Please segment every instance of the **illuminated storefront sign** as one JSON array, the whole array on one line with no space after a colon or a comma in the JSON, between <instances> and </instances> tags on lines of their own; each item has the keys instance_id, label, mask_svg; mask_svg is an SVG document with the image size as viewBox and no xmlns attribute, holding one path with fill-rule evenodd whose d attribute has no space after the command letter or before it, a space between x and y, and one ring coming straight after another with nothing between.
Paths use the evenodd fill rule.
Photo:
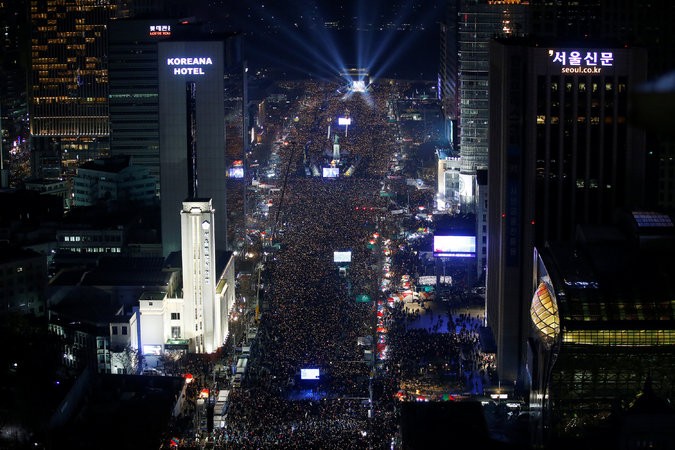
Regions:
<instances>
[{"instance_id":1,"label":"illuminated storefront sign","mask_svg":"<svg viewBox=\"0 0 675 450\"><path fill-rule=\"evenodd\" d=\"M604 67L612 67L614 64L614 53L609 51L573 50L569 51L547 50L552 63L560 64L562 73L577 74L597 74L601 73Z\"/></svg>"},{"instance_id":2,"label":"illuminated storefront sign","mask_svg":"<svg viewBox=\"0 0 675 450\"><path fill-rule=\"evenodd\" d=\"M171 36L171 26L169 25L150 25L149 28L149 36Z\"/></svg>"},{"instance_id":3,"label":"illuminated storefront sign","mask_svg":"<svg viewBox=\"0 0 675 450\"><path fill-rule=\"evenodd\" d=\"M180 66L178 67L173 67L173 75L205 75L204 68L203 66L209 65L213 65L213 60L209 57L187 58L167 58L167 66Z\"/></svg>"}]
</instances>

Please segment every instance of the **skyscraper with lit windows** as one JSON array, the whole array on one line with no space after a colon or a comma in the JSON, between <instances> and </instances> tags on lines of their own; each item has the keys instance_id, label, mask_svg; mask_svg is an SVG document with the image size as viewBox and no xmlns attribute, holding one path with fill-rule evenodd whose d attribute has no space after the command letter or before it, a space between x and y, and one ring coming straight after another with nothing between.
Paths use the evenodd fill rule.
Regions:
<instances>
[{"instance_id":1,"label":"skyscraper with lit windows","mask_svg":"<svg viewBox=\"0 0 675 450\"><path fill-rule=\"evenodd\" d=\"M517 0L461 0L458 13L457 26L459 49L459 115L460 151L462 163L461 170L462 176L460 198L463 203L474 204L476 168L486 168L488 161L488 124L489 118L488 103L489 41L496 36L513 36L526 33L528 29L528 2Z\"/></svg>"},{"instance_id":2,"label":"skyscraper with lit windows","mask_svg":"<svg viewBox=\"0 0 675 450\"><path fill-rule=\"evenodd\" d=\"M84 160L107 154L109 130L108 109L107 38L107 23L118 15L117 2L102 2L98 0L30 0L29 15L31 26L31 61L28 76L28 85L30 128L33 152L33 176L59 176L70 166Z\"/></svg>"},{"instance_id":3,"label":"skyscraper with lit windows","mask_svg":"<svg viewBox=\"0 0 675 450\"><path fill-rule=\"evenodd\" d=\"M643 130L631 127L628 118L630 89L646 80L647 52L638 48L591 46L582 47L556 46L555 41L545 42L522 39L504 39L491 42L490 51L490 132L488 236L487 318L497 340L498 370L502 379L516 380L523 365L528 301L535 289L532 285L533 251L535 245L543 247L548 242L573 240L578 225L611 225L616 209L640 207L644 200L645 135Z\"/></svg>"}]
</instances>

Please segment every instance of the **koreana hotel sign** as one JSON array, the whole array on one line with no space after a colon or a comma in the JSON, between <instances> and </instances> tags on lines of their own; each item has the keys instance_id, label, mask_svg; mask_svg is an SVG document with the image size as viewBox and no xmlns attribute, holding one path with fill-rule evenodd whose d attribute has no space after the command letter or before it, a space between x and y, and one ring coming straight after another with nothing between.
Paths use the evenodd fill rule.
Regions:
<instances>
[{"instance_id":1,"label":"koreana hotel sign","mask_svg":"<svg viewBox=\"0 0 675 450\"><path fill-rule=\"evenodd\" d=\"M173 75L205 75L204 66L213 65L213 60L209 57L198 57L194 58L177 57L173 58L167 58L167 65L173 68Z\"/></svg>"},{"instance_id":2,"label":"koreana hotel sign","mask_svg":"<svg viewBox=\"0 0 675 450\"><path fill-rule=\"evenodd\" d=\"M611 51L606 51L570 49L560 50L549 49L548 53L551 63L560 67L563 74L598 74L602 73L603 68L614 66L614 53Z\"/></svg>"}]
</instances>

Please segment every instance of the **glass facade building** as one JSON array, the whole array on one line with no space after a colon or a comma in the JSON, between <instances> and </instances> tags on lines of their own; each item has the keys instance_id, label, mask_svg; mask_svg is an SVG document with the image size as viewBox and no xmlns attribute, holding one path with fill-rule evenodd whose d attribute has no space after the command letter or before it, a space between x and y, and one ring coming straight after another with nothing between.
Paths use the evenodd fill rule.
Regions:
<instances>
[{"instance_id":1,"label":"glass facade building","mask_svg":"<svg viewBox=\"0 0 675 450\"><path fill-rule=\"evenodd\" d=\"M489 41L496 36L507 36L521 34L527 32L527 2L516 1L464 0L460 3L458 18L459 78L459 88L460 146L462 162L462 173L475 174L476 168L488 166L488 125L489 115L488 104L489 76Z\"/></svg>"},{"instance_id":2,"label":"glass facade building","mask_svg":"<svg viewBox=\"0 0 675 450\"><path fill-rule=\"evenodd\" d=\"M34 151L41 153L55 152L66 166L78 163L80 159L89 159L107 154L109 133L108 110L107 27L110 20L117 17L117 3L94 0L30 0L29 13L31 28L31 61L28 84L29 100L30 130ZM37 162L34 175L40 176L40 155L36 155Z\"/></svg>"},{"instance_id":3,"label":"glass facade building","mask_svg":"<svg viewBox=\"0 0 675 450\"><path fill-rule=\"evenodd\" d=\"M655 393L662 398L672 398L675 387L675 307L672 284L675 274L671 261L674 240L672 224L661 241L661 250L643 249L640 243L644 236L631 236L608 232L591 236L582 232L584 239L576 244L552 244L535 251L534 292L532 296L527 366L530 380L530 404L537 424L535 437L539 444L546 444L552 440L579 437L610 424L607 420L613 412L625 409L650 378Z\"/></svg>"}]
</instances>

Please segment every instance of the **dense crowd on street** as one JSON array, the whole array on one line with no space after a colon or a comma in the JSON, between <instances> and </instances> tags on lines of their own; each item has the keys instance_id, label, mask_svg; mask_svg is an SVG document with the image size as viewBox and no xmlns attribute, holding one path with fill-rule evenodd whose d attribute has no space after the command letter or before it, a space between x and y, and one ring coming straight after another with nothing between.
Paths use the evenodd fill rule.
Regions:
<instances>
[{"instance_id":1,"label":"dense crowd on street","mask_svg":"<svg viewBox=\"0 0 675 450\"><path fill-rule=\"evenodd\" d=\"M217 427L210 437L216 448L390 448L398 430L396 394L403 384L411 387L430 376L452 376L454 391L461 391L484 368L478 348L478 328L482 319L453 311L443 315L422 307L412 312L402 303L388 308L384 322L390 351L384 364L374 364L364 356L368 347L359 344L359 337L375 335L378 302L387 297L380 287L383 253L379 243L398 229L387 214L388 199L379 195L390 166L390 156L399 148L396 125L387 121L388 102L397 97L395 85L377 85L369 96L339 94L332 84L304 82L291 87L305 95L298 100L297 120L290 121L277 150L281 158L278 185L284 188L272 198L269 216L274 234L267 244L280 244L265 261L266 285L264 294L266 305L260 320L257 342L242 389L231 389L226 427ZM345 128L334 126L347 159L360 162L354 176L326 179L308 176L295 169L308 161L325 161L332 149L333 139L326 134L327 124L347 114L353 119L348 136ZM418 259L403 251L396 264L402 272L418 274ZM346 265L346 274L341 275L333 258L334 251L351 251L351 262ZM302 368L319 368L319 381L301 380L300 373ZM411 326L422 315L432 315L428 329ZM371 302L355 302L357 295L367 295ZM379 387L373 396L375 381ZM415 203L419 194L412 192Z\"/></svg>"},{"instance_id":2,"label":"dense crowd on street","mask_svg":"<svg viewBox=\"0 0 675 450\"><path fill-rule=\"evenodd\" d=\"M265 296L269 304L261 319L257 357L264 370L258 370L245 383L246 389L235 390L232 394L227 427L219 432L221 441L245 448L388 448L396 430L392 402L377 403L372 412L368 401L371 368L364 359L364 349L358 345L358 337L372 334L375 316L372 303L356 303L355 296L364 293L376 299L378 291L378 254L367 247L382 213L382 201L379 197L380 179L387 167L381 156L392 150L391 126L386 123L386 105L369 105L361 96L334 102L335 89L323 87L319 92L315 83L308 83L301 119L291 127L286 139L303 146L310 141L310 156L318 160L331 149L332 141L316 128L327 122L326 117L341 117L348 110L356 125L346 137L343 129L340 136L343 147L350 155L360 157L362 172L369 175L331 180L290 175L283 191L275 199L269 216L277 219L278 239L281 249L268 261L269 289ZM333 251L351 250L352 257L347 276L340 277L337 264L333 260ZM280 149L281 167L294 166L303 155L290 145ZM320 368L320 380L311 384L299 379L300 368ZM289 401L293 391L309 390L314 393L311 399Z\"/></svg>"}]
</instances>

